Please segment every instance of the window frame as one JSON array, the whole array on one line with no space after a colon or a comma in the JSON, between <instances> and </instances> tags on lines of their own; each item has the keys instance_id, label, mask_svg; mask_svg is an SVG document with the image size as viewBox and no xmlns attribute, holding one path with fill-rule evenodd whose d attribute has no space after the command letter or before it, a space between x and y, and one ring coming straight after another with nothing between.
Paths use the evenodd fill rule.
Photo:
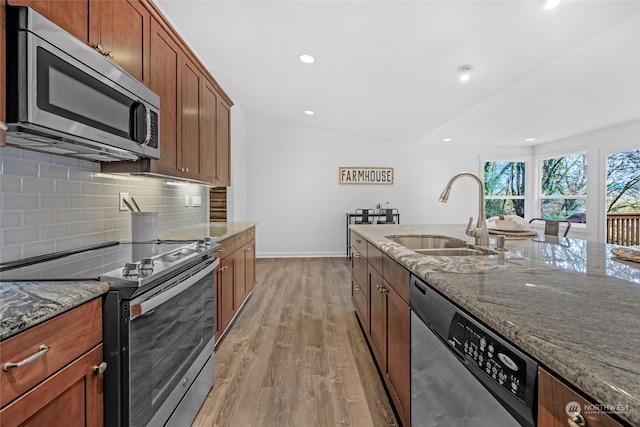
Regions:
<instances>
[{"instance_id":1,"label":"window frame","mask_svg":"<svg viewBox=\"0 0 640 427\"><path fill-rule=\"evenodd\" d=\"M502 196L484 196L485 200L485 209L487 200L500 200L505 199L524 200L524 218L531 218L531 208L533 199L531 195L532 193L532 172L531 174L532 161L531 156L515 156L511 155L507 156L502 156L490 155L492 156L480 157L479 160L479 176L482 180L484 185L484 167L487 162L516 163L524 163L525 171L524 196L514 196L510 197Z\"/></svg>"}]
</instances>

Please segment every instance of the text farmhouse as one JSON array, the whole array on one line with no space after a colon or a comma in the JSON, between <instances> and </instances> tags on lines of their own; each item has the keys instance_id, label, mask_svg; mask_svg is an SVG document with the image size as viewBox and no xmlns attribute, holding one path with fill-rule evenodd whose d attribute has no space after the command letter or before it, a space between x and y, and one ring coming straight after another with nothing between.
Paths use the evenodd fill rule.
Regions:
<instances>
[{"instance_id":1,"label":"text farmhouse","mask_svg":"<svg viewBox=\"0 0 640 427\"><path fill-rule=\"evenodd\" d=\"M394 181L394 168L388 167L339 167L339 184L365 184L388 185L393 185Z\"/></svg>"}]
</instances>

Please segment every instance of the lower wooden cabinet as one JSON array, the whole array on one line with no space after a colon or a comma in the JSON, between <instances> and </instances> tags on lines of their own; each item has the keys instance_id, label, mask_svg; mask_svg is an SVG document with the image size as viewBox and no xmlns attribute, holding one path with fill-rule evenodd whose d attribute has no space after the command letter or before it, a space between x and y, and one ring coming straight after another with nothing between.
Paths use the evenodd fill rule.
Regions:
<instances>
[{"instance_id":1,"label":"lower wooden cabinet","mask_svg":"<svg viewBox=\"0 0 640 427\"><path fill-rule=\"evenodd\" d=\"M622 425L606 413L595 410L584 410L597 406L583 397L558 379L554 375L542 368L538 369L538 427L564 427L574 425L569 421L573 421L575 425L589 427L622 427ZM580 414L576 415L567 412L567 405L573 405Z\"/></svg>"},{"instance_id":2,"label":"lower wooden cabinet","mask_svg":"<svg viewBox=\"0 0 640 427\"><path fill-rule=\"evenodd\" d=\"M0 357L2 366L8 362L19 362L37 354L41 355L30 363L1 371L2 408L0 412L0 419L3 427L18 426L103 426L103 381L101 365L103 360L101 300L98 298L6 340L0 343Z\"/></svg>"},{"instance_id":3,"label":"lower wooden cabinet","mask_svg":"<svg viewBox=\"0 0 640 427\"><path fill-rule=\"evenodd\" d=\"M255 282L255 226L248 230L230 237L220 242L222 248L218 253L220 264L216 270L216 295L217 307L215 335L216 341L220 339L233 320L235 315L253 289Z\"/></svg>"},{"instance_id":4,"label":"lower wooden cabinet","mask_svg":"<svg viewBox=\"0 0 640 427\"><path fill-rule=\"evenodd\" d=\"M406 427L410 426L410 307L408 303L408 286L410 278L409 272L371 244L363 245L363 239L354 232L352 239L352 297L356 313L363 327L365 335L402 425ZM362 276L366 277L366 284L362 282Z\"/></svg>"}]
</instances>

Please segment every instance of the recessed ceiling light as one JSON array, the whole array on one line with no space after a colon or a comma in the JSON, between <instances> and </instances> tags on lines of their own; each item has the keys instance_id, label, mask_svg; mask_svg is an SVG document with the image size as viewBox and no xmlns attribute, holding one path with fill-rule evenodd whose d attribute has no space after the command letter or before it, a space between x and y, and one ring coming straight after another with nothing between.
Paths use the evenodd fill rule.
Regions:
<instances>
[{"instance_id":1,"label":"recessed ceiling light","mask_svg":"<svg viewBox=\"0 0 640 427\"><path fill-rule=\"evenodd\" d=\"M313 111L309 110L306 110L303 112L307 115L314 115L315 113Z\"/></svg>"},{"instance_id":2,"label":"recessed ceiling light","mask_svg":"<svg viewBox=\"0 0 640 427\"><path fill-rule=\"evenodd\" d=\"M560 0L545 0L544 5L545 9L550 10L548 9L552 9L558 6Z\"/></svg>"},{"instance_id":3,"label":"recessed ceiling light","mask_svg":"<svg viewBox=\"0 0 640 427\"><path fill-rule=\"evenodd\" d=\"M524 140L527 142L531 142L536 140L536 138L528 138Z\"/></svg>"},{"instance_id":4,"label":"recessed ceiling light","mask_svg":"<svg viewBox=\"0 0 640 427\"><path fill-rule=\"evenodd\" d=\"M462 66L458 67L459 77L461 81L465 81L469 80L472 67L469 65L460 65Z\"/></svg>"},{"instance_id":5,"label":"recessed ceiling light","mask_svg":"<svg viewBox=\"0 0 640 427\"><path fill-rule=\"evenodd\" d=\"M452 138L443 138L442 141L444 142L448 142L452 141Z\"/></svg>"},{"instance_id":6,"label":"recessed ceiling light","mask_svg":"<svg viewBox=\"0 0 640 427\"><path fill-rule=\"evenodd\" d=\"M303 62L309 64L313 63L315 60L316 59L312 56L308 54L303 54L299 56L299 59Z\"/></svg>"}]
</instances>

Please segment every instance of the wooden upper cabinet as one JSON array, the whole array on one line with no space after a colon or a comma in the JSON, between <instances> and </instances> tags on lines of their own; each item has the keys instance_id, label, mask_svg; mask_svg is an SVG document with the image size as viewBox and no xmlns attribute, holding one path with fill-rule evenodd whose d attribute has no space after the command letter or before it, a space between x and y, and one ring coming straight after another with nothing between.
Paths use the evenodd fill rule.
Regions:
<instances>
[{"instance_id":1,"label":"wooden upper cabinet","mask_svg":"<svg viewBox=\"0 0 640 427\"><path fill-rule=\"evenodd\" d=\"M230 185L230 106L220 95L218 99L216 119L217 127L216 150L216 180L219 185L228 186Z\"/></svg>"},{"instance_id":2,"label":"wooden upper cabinet","mask_svg":"<svg viewBox=\"0 0 640 427\"><path fill-rule=\"evenodd\" d=\"M186 178L197 179L201 179L200 170L200 160L201 156L200 143L200 104L203 76L194 64L185 55L182 62L181 91L181 98L182 102L181 109L181 128L180 171L182 176Z\"/></svg>"},{"instance_id":3,"label":"wooden upper cabinet","mask_svg":"<svg viewBox=\"0 0 640 427\"><path fill-rule=\"evenodd\" d=\"M79 39L85 42L89 41L89 0L58 0L54 1L48 0L8 0L7 4L18 6L26 6L31 8Z\"/></svg>"},{"instance_id":4,"label":"wooden upper cabinet","mask_svg":"<svg viewBox=\"0 0 640 427\"><path fill-rule=\"evenodd\" d=\"M114 61L136 78L148 85L149 75L149 54L150 14L139 0L90 0L89 6L90 18L90 25L89 44Z\"/></svg>"},{"instance_id":5,"label":"wooden upper cabinet","mask_svg":"<svg viewBox=\"0 0 640 427\"><path fill-rule=\"evenodd\" d=\"M218 94L214 87L204 78L203 83L200 113L200 120L201 130L200 134L201 166L201 175L203 180L209 182L213 182L217 181L217 158L216 154L217 146L217 127L216 122L217 116Z\"/></svg>"},{"instance_id":6,"label":"wooden upper cabinet","mask_svg":"<svg viewBox=\"0 0 640 427\"><path fill-rule=\"evenodd\" d=\"M155 19L151 21L151 37L150 68L151 77L150 89L160 96L160 161L152 161L152 172L171 175L177 174L179 166L180 128L180 91L181 87L180 76L181 50L177 43L169 34Z\"/></svg>"}]
</instances>

